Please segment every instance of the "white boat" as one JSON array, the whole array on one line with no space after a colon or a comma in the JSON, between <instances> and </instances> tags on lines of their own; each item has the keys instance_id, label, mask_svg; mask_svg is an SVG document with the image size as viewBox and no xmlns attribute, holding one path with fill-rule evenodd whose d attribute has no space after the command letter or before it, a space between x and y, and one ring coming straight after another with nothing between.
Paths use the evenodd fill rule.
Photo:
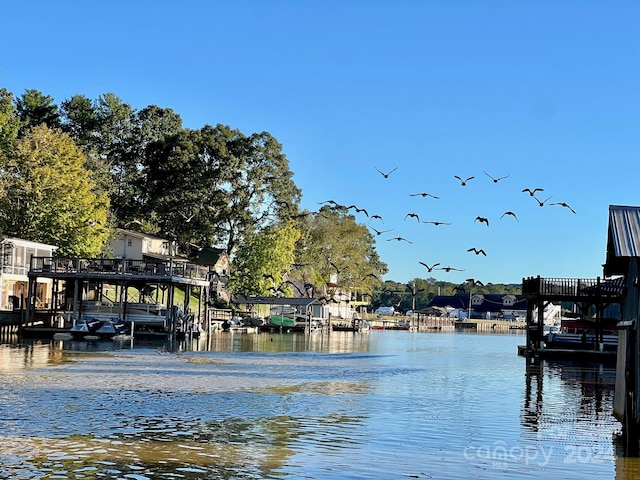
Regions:
<instances>
[{"instance_id":1,"label":"white boat","mask_svg":"<svg viewBox=\"0 0 640 480\"><path fill-rule=\"evenodd\" d=\"M117 335L122 335L127 334L128 328L124 323L118 322L114 322L109 319L105 320L95 319L96 318L88 320L82 319L77 322L68 332L63 332L70 335L74 339L94 340L103 339L111 339Z\"/></svg>"}]
</instances>

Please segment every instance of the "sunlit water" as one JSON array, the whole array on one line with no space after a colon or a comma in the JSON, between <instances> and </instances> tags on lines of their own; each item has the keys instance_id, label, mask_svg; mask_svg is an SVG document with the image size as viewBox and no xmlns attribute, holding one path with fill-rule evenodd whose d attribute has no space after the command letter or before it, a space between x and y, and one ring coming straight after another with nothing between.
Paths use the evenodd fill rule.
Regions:
<instances>
[{"instance_id":1,"label":"sunlit water","mask_svg":"<svg viewBox=\"0 0 640 480\"><path fill-rule=\"evenodd\" d=\"M621 424L612 416L614 366L544 362L533 366L517 354L517 345L524 342L523 335L374 331L357 334L345 332L327 334L221 334L205 340L175 345L53 341L0 345L0 478L113 479L355 479L421 478L632 479L640 475L637 459L621 456L616 439Z\"/></svg>"}]
</instances>

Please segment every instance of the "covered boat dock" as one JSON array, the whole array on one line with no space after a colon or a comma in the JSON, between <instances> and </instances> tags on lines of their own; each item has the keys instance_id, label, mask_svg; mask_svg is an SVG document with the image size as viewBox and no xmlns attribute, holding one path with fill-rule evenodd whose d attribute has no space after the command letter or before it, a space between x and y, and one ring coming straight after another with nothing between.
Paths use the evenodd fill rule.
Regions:
<instances>
[{"instance_id":1,"label":"covered boat dock","mask_svg":"<svg viewBox=\"0 0 640 480\"><path fill-rule=\"evenodd\" d=\"M190 311L189 300L194 293L198 296L197 312L193 312L193 319L202 323L207 321L207 303L210 285L208 268L169 259L126 260L119 258L85 258L31 257L28 274L29 281L25 317L20 331L27 333L36 329L49 329L52 333L71 327L70 322L81 318L84 310L92 306L96 307L109 305L120 307L112 310L121 322L127 322L127 305L130 301L128 289L133 288L138 292L139 304L164 305L164 319L158 333L176 334L180 327L173 307L176 303L176 289L184 291L184 300L182 311ZM53 293L51 303L46 311L36 309L36 282L38 278L52 279ZM105 295L105 289L115 289L112 299Z\"/></svg>"},{"instance_id":2,"label":"covered boat dock","mask_svg":"<svg viewBox=\"0 0 640 480\"><path fill-rule=\"evenodd\" d=\"M538 276L522 279L522 294L527 298L526 329L526 344L519 349L520 354L539 357L564 354L575 357L576 353L609 353L601 352L597 347L601 344L607 325L611 323L604 315L605 308L613 304L621 304L624 286L623 280L619 278L603 280L599 277L594 279L566 278L543 278ZM588 317L596 336L596 340L593 344L593 348L568 351L561 351L561 349L545 349L544 312L548 303L569 302L576 306L583 319ZM535 309L538 315L533 315Z\"/></svg>"}]
</instances>

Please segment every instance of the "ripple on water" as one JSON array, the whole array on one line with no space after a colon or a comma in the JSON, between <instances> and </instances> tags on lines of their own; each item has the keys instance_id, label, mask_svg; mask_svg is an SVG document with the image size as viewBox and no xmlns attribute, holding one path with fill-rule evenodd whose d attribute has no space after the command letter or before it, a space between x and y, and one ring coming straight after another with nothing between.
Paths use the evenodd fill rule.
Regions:
<instances>
[{"instance_id":1,"label":"ripple on water","mask_svg":"<svg viewBox=\"0 0 640 480\"><path fill-rule=\"evenodd\" d=\"M515 354L518 339L479 335L384 333L371 332L365 344L354 336L336 336L339 352L331 352L329 340L281 336L266 345L310 351L229 351L187 351L173 353L148 349L68 355L49 351L56 361L41 359L39 349L29 350L27 363L21 351L19 367L0 377L0 464L15 477L34 478L42 471L48 475L132 478L339 478L388 478L390 473L399 478L613 478L615 472L637 472L637 462L619 458L612 451L611 433L618 427L610 412L613 388L606 370L547 363L534 370ZM248 340L259 347L264 340L257 336ZM517 452L538 453L531 459ZM543 454L550 452L548 463L543 464ZM583 463L588 452L592 463Z\"/></svg>"}]
</instances>

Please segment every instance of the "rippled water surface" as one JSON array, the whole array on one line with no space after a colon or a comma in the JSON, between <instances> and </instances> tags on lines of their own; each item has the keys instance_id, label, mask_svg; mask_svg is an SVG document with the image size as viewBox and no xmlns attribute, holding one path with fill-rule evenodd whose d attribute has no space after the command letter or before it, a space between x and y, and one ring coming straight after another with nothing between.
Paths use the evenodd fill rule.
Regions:
<instances>
[{"instance_id":1,"label":"rippled water surface","mask_svg":"<svg viewBox=\"0 0 640 480\"><path fill-rule=\"evenodd\" d=\"M283 478L331 479L398 478L628 479L640 477L638 460L621 456L617 439L621 426L612 415L614 366L546 362L531 364L517 354L517 345L525 342L522 335L374 331L358 334L347 332L300 334L220 334L208 340L178 344L130 344L45 341L0 345L0 478L244 479Z\"/></svg>"}]
</instances>

